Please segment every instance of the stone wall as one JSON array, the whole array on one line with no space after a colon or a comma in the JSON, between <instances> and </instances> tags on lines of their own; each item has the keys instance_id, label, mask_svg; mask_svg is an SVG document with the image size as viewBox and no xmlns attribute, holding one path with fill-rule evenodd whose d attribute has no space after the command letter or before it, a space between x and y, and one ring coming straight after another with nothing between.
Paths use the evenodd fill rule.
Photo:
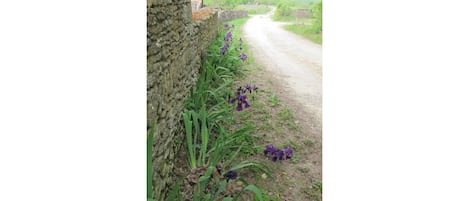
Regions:
<instances>
[{"instance_id":1,"label":"stone wall","mask_svg":"<svg viewBox=\"0 0 469 201\"><path fill-rule=\"evenodd\" d=\"M219 11L218 15L219 21L227 21L239 18L246 17L248 15L248 11L246 10L232 10L228 11Z\"/></svg>"},{"instance_id":2,"label":"stone wall","mask_svg":"<svg viewBox=\"0 0 469 201\"><path fill-rule=\"evenodd\" d=\"M309 18L311 13L310 11L304 10L293 10L293 13L296 18Z\"/></svg>"},{"instance_id":3,"label":"stone wall","mask_svg":"<svg viewBox=\"0 0 469 201\"><path fill-rule=\"evenodd\" d=\"M174 163L174 159L183 139L183 128L181 122L181 113L184 107L184 101L188 97L190 88L194 86L197 80L202 60L210 43L214 40L217 33L218 25L217 11L210 8L204 8L192 13L190 0L147 0L147 128L156 124L154 136L152 160L153 172L153 194L156 200L164 200L170 184Z\"/></svg>"}]
</instances>

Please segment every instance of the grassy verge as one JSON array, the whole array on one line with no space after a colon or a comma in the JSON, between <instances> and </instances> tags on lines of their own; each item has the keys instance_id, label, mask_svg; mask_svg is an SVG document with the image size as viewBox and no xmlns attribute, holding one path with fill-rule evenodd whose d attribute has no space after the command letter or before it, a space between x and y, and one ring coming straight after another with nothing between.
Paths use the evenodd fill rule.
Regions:
<instances>
[{"instance_id":1,"label":"grassy verge","mask_svg":"<svg viewBox=\"0 0 469 201\"><path fill-rule=\"evenodd\" d=\"M287 30L297 34L303 36L313 42L320 44L322 44L322 33L315 33L314 28L310 25L297 24L294 24L290 25L286 25L283 27Z\"/></svg>"},{"instance_id":2,"label":"grassy verge","mask_svg":"<svg viewBox=\"0 0 469 201\"><path fill-rule=\"evenodd\" d=\"M248 12L248 14L254 15L259 14L263 14L267 13L272 10L271 9L268 5L239 5L234 8L236 10L247 10Z\"/></svg>"},{"instance_id":3,"label":"grassy verge","mask_svg":"<svg viewBox=\"0 0 469 201\"><path fill-rule=\"evenodd\" d=\"M321 154L316 140L311 138L308 130L309 126L300 125L295 113L294 108L287 104L290 101L278 93L279 84L275 78L268 75L265 71L263 67L257 64L248 50L248 58L242 67L245 69L245 76L235 79L234 83L235 87L246 83L259 86L259 90L256 94L254 100L250 100L251 107L243 112L235 113L234 116L235 122L234 127L241 127L245 125L251 125L254 129L253 134L257 136L255 144L264 147L270 143L279 148L291 147L295 152L291 160L285 160L279 163L272 161L261 153L255 154L247 157L247 159L261 162L270 167L275 180L265 179L261 172L250 171L242 173L246 175L248 182L257 186L262 192L264 200L305 200L322 201L322 187L321 178L316 177L317 173L317 167L312 167L304 160L316 160L315 158L305 159L314 152Z\"/></svg>"},{"instance_id":4,"label":"grassy verge","mask_svg":"<svg viewBox=\"0 0 469 201\"><path fill-rule=\"evenodd\" d=\"M222 25L216 39L208 49L207 56L203 62L201 72L196 85L191 92L185 103L185 108L182 114L185 134L184 148L187 162L187 175L183 176L180 182L176 182L168 197L174 200L194 200L198 201L207 200L247 200L246 195L251 199L262 200L262 191L254 185L248 183L245 179L245 172L261 172L271 177L270 168L256 161L242 160L248 156L258 153L259 148L255 145L256 139L253 126L249 124L234 127L239 124L234 117L238 113L245 112L250 106L247 101L254 98L252 93L246 93L253 88L243 85L239 88L234 84L236 79L242 78L244 74L243 66L246 61L246 46L240 37L241 33L241 27L248 18L243 18L232 21Z\"/></svg>"},{"instance_id":5,"label":"grassy verge","mask_svg":"<svg viewBox=\"0 0 469 201\"><path fill-rule=\"evenodd\" d=\"M280 162L274 162L270 160L262 154L252 155L248 159L264 163L272 169L272 175L276 175L274 182L263 178L262 173L251 172L247 173L249 182L259 187L263 192L264 200L310 200L317 201L321 200L321 191L309 181L312 170L303 161L307 155L311 154L311 150L318 144L314 140L302 134L302 130L293 111L279 96L276 89L278 89L274 80L270 80L266 76L262 76L264 72L260 66L256 65L253 58L245 66L248 74L240 80L236 80L235 83L252 83L261 87L251 104L251 108L241 113L235 113L234 116L238 123L234 126L242 126L246 124L252 125L255 129L254 135L258 136L256 144L264 147L268 144L272 144L276 147L281 149L287 147L291 147L295 152L291 160L287 160ZM309 179L307 179L289 176L295 172L300 172L301 176ZM293 186L299 189L293 193L290 188Z\"/></svg>"}]
</instances>

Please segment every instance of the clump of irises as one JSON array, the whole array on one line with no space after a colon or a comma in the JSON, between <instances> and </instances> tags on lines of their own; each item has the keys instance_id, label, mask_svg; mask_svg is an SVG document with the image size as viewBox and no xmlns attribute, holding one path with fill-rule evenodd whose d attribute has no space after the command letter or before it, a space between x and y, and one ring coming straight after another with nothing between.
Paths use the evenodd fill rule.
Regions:
<instances>
[{"instance_id":1,"label":"clump of irises","mask_svg":"<svg viewBox=\"0 0 469 201\"><path fill-rule=\"evenodd\" d=\"M232 104L236 102L237 102L236 112L237 111L242 111L243 109L243 104L245 109L250 107L250 105L247 101L247 94L249 91L250 95L253 91L257 93L258 87L254 85L254 86L247 85L243 87L241 86L237 89L236 93L236 97L232 99L231 100L229 96L229 103Z\"/></svg>"},{"instance_id":2,"label":"clump of irises","mask_svg":"<svg viewBox=\"0 0 469 201\"><path fill-rule=\"evenodd\" d=\"M293 157L293 150L289 147L287 147L283 150L275 148L272 144L268 144L267 146L266 144L266 148L264 151L264 155L269 157L274 162L278 160L278 161L290 159Z\"/></svg>"},{"instance_id":3,"label":"clump of irises","mask_svg":"<svg viewBox=\"0 0 469 201\"><path fill-rule=\"evenodd\" d=\"M228 24L224 24L224 28L226 32L227 31L226 35L224 37L224 41L225 41L224 45L220 48L220 54L224 56L230 45L232 41L232 32L229 30L235 28L235 25L229 26ZM243 53L242 53L238 56L239 60L240 58L244 63L247 58L247 55ZM241 51L243 50L242 45L243 41L242 38L239 38L239 49L237 48L235 49Z\"/></svg>"}]
</instances>

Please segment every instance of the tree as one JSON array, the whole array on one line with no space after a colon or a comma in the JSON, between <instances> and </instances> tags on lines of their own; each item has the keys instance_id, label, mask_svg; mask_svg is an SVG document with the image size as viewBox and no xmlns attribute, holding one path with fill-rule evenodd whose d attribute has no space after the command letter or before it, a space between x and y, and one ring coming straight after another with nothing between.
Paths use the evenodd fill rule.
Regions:
<instances>
[{"instance_id":1,"label":"tree","mask_svg":"<svg viewBox=\"0 0 469 201\"><path fill-rule=\"evenodd\" d=\"M313 22L312 27L314 31L314 32L319 33L323 32L322 31L322 0L318 2L313 4L312 12Z\"/></svg>"}]
</instances>

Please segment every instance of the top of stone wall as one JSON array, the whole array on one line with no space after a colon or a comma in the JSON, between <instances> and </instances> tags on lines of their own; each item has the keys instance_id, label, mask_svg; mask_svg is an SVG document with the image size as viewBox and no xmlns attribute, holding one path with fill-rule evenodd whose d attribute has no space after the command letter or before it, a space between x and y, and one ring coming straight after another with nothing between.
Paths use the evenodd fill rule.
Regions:
<instances>
[{"instance_id":1,"label":"top of stone wall","mask_svg":"<svg viewBox=\"0 0 469 201\"><path fill-rule=\"evenodd\" d=\"M163 5L179 3L185 3L185 2L189 3L191 1L189 0L147 0L147 7L151 7L153 5Z\"/></svg>"}]
</instances>

